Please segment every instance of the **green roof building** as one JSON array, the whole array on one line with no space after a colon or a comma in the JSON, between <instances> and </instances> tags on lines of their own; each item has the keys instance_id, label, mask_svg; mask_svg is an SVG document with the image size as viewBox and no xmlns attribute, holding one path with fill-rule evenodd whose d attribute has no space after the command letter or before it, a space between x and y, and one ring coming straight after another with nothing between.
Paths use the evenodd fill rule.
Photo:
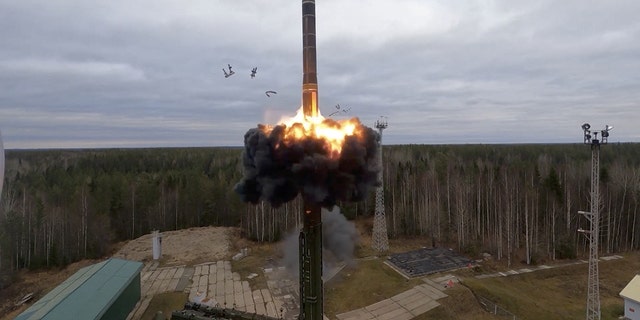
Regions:
<instances>
[{"instance_id":1,"label":"green roof building","mask_svg":"<svg viewBox=\"0 0 640 320\"><path fill-rule=\"evenodd\" d=\"M126 319L128 315L133 309L141 296L140 272L144 264L140 262L112 258L107 260L81 269L18 316L15 320L58 319Z\"/></svg>"}]
</instances>

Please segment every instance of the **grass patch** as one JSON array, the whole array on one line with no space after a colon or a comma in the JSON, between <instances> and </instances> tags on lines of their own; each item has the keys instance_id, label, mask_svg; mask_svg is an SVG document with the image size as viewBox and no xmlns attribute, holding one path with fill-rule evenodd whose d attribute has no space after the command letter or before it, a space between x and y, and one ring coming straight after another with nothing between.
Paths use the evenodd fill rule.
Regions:
<instances>
[{"instance_id":1,"label":"grass patch","mask_svg":"<svg viewBox=\"0 0 640 320\"><path fill-rule=\"evenodd\" d=\"M383 253L378 252L371 247L371 241L368 239L359 242L354 253L356 258L363 258L380 256L385 257L394 254L421 249L430 246L426 246L428 240L424 237L416 237L412 238L406 237L395 239L389 239L389 247L387 251Z\"/></svg>"},{"instance_id":2,"label":"grass patch","mask_svg":"<svg viewBox=\"0 0 640 320\"><path fill-rule=\"evenodd\" d=\"M165 293L157 294L152 298L148 307L141 318L142 319L153 319L158 311L162 311L164 318L169 319L171 318L171 312L178 310L182 310L184 305L188 298L186 294L181 292L167 292Z\"/></svg>"},{"instance_id":3,"label":"grass patch","mask_svg":"<svg viewBox=\"0 0 640 320\"><path fill-rule=\"evenodd\" d=\"M391 297L422 283L420 280L408 280L397 273L388 266L383 264L384 259L373 259L369 260L358 261L355 265L346 267L333 279L326 284L324 289L325 307L325 313L331 318L335 318L335 315L341 313L364 307L377 302Z\"/></svg>"},{"instance_id":4,"label":"grass patch","mask_svg":"<svg viewBox=\"0 0 640 320\"><path fill-rule=\"evenodd\" d=\"M452 288L446 290L445 293L449 296L437 301L442 305L435 308L412 319L413 320L451 320L464 319L487 320L496 319L496 316L490 314L481 308L472 292L466 287L461 285L457 285Z\"/></svg>"},{"instance_id":5,"label":"grass patch","mask_svg":"<svg viewBox=\"0 0 640 320\"><path fill-rule=\"evenodd\" d=\"M514 276L479 279L471 277L466 278L462 281L477 294L493 301L513 313L520 319L584 319L586 311L586 300L588 267L587 263L538 271ZM637 254L619 260L603 261L599 262L600 276L600 294L602 319L616 319L623 314L623 300L619 297L619 293L640 269L640 261Z\"/></svg>"}]
</instances>

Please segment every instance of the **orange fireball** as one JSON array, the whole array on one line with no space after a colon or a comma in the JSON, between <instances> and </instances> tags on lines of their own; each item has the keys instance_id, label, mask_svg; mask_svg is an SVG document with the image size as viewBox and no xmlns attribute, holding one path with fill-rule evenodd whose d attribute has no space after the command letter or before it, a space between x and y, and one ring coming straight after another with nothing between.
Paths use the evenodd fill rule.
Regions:
<instances>
[{"instance_id":1,"label":"orange fireball","mask_svg":"<svg viewBox=\"0 0 640 320\"><path fill-rule=\"evenodd\" d=\"M354 118L346 120L337 120L325 118L321 115L315 117L311 116L305 116L301 107L294 117L281 119L278 124L285 126L283 143L289 145L306 138L311 138L324 141L330 158L339 158L346 136L361 136L362 126L358 119ZM273 129L273 126L263 126L263 132L268 136Z\"/></svg>"}]
</instances>

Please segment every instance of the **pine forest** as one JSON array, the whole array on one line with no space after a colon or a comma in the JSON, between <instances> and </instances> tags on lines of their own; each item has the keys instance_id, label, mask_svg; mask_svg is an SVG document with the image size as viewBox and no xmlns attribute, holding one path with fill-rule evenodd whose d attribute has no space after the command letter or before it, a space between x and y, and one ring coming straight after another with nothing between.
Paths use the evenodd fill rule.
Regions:
<instances>
[{"instance_id":1,"label":"pine forest","mask_svg":"<svg viewBox=\"0 0 640 320\"><path fill-rule=\"evenodd\" d=\"M135 238L155 230L162 231L209 225L240 227L245 237L259 241L277 241L288 231L299 227L302 201L295 200L275 209L266 204L250 205L243 203L234 191L234 186L242 177L241 148L220 148L100 149L64 150L7 150L5 181L0 207L0 272L2 279L22 268L33 269L65 265L81 259L103 257L113 243ZM485 252L509 264L519 262L534 264L547 260L568 259L584 256L588 249L587 239L576 231L580 228L588 229L590 223L578 210L590 210L591 149L583 144L528 145L393 145L384 147L383 159L386 220L390 238L422 236L426 245L448 246L473 257ZM609 144L602 147L600 154L600 250L604 253L631 251L640 247L640 144ZM374 214L375 199L373 191L366 201L340 204L341 212L349 219L366 219Z\"/></svg>"}]
</instances>

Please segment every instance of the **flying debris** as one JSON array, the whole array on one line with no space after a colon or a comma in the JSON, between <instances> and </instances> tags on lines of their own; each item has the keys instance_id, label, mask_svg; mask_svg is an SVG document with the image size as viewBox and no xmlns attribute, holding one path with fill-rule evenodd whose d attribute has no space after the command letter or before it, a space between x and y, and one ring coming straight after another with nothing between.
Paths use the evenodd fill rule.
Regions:
<instances>
[{"instance_id":1,"label":"flying debris","mask_svg":"<svg viewBox=\"0 0 640 320\"><path fill-rule=\"evenodd\" d=\"M271 94L277 94L277 92L273 91L266 91L265 93L267 97L271 97L270 93Z\"/></svg>"},{"instance_id":2,"label":"flying debris","mask_svg":"<svg viewBox=\"0 0 640 320\"><path fill-rule=\"evenodd\" d=\"M257 67L254 67L251 71L251 77L252 79L255 78L257 71Z\"/></svg>"},{"instance_id":3,"label":"flying debris","mask_svg":"<svg viewBox=\"0 0 640 320\"><path fill-rule=\"evenodd\" d=\"M346 113L351 109L350 107L346 108L341 108L340 104L337 104L335 107L337 110L331 113L329 116L330 117L341 112Z\"/></svg>"},{"instance_id":4,"label":"flying debris","mask_svg":"<svg viewBox=\"0 0 640 320\"><path fill-rule=\"evenodd\" d=\"M232 67L229 63L228 66L229 71L227 72L224 68L222 69L224 73L225 78L228 78L234 74L236 73L233 70L232 72Z\"/></svg>"}]
</instances>

